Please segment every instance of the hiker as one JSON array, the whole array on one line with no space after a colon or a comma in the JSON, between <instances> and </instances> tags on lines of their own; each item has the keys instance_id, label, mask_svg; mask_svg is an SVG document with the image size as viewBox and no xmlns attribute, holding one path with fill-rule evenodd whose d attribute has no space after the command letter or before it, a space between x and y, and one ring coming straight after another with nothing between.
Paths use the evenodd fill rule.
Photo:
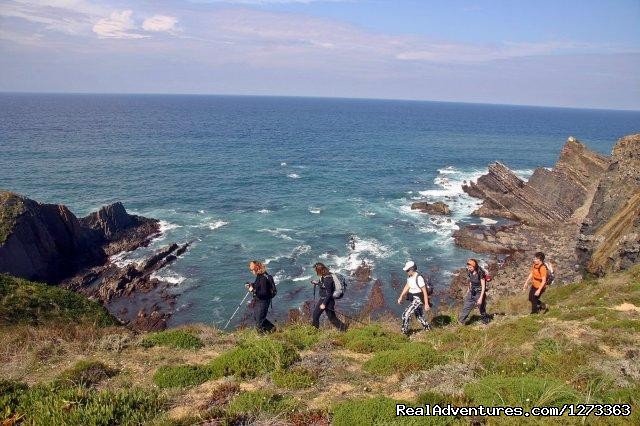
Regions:
<instances>
[{"instance_id":1,"label":"hiker","mask_svg":"<svg viewBox=\"0 0 640 426\"><path fill-rule=\"evenodd\" d=\"M249 269L256 277L254 282L246 284L248 291L253 293L253 307L257 330L261 333L274 331L275 326L267 318L268 311L271 304L271 301L277 292L275 283L272 276L268 274L264 263L254 260L249 263Z\"/></svg>"},{"instance_id":2,"label":"hiker","mask_svg":"<svg viewBox=\"0 0 640 426\"><path fill-rule=\"evenodd\" d=\"M531 304L531 314L537 314L542 310L545 314L548 310L548 306L539 299L544 292L548 283L549 271L548 266L544 263L545 255L543 252L535 252L531 271L526 280L523 287L523 292L528 286L531 280L531 286L529 290L529 300Z\"/></svg>"},{"instance_id":3,"label":"hiker","mask_svg":"<svg viewBox=\"0 0 640 426\"><path fill-rule=\"evenodd\" d=\"M401 330L405 335L409 335L409 323L412 312L421 324L424 330L430 330L430 325L424 315L424 310L430 310L430 306L427 289L427 285L423 277L417 271L417 267L414 261L407 261L403 269L407 274L407 281L398 299L398 304L402 304L402 300L406 297L411 303L404 311L402 317L402 323Z\"/></svg>"},{"instance_id":4,"label":"hiker","mask_svg":"<svg viewBox=\"0 0 640 426\"><path fill-rule=\"evenodd\" d=\"M468 289L465 295L463 307L458 320L461 325L466 324L467 318L472 310L477 306L482 317L482 324L488 324L489 320L489 316L486 311L486 273L479 265L477 260L472 258L467 261L466 266L468 278Z\"/></svg>"},{"instance_id":5,"label":"hiker","mask_svg":"<svg viewBox=\"0 0 640 426\"><path fill-rule=\"evenodd\" d=\"M334 279L328 268L322 263L316 263L314 266L316 273L320 279L319 281L311 281L314 286L319 286L320 290L320 297L314 309L312 317L312 324L315 328L319 328L319 323L320 317L324 311L325 312L329 320L338 330L343 331L347 330L345 324L336 317L334 293L335 289Z\"/></svg>"}]
</instances>

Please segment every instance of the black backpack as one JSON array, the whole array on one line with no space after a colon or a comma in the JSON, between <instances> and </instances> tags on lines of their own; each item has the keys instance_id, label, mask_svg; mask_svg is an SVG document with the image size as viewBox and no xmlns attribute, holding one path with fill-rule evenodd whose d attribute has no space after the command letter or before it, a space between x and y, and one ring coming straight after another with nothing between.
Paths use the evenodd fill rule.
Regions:
<instances>
[{"instance_id":1,"label":"black backpack","mask_svg":"<svg viewBox=\"0 0 640 426\"><path fill-rule=\"evenodd\" d=\"M265 274L267 280L269 293L271 299L274 298L277 294L277 286L273 278L270 274L266 273Z\"/></svg>"}]
</instances>

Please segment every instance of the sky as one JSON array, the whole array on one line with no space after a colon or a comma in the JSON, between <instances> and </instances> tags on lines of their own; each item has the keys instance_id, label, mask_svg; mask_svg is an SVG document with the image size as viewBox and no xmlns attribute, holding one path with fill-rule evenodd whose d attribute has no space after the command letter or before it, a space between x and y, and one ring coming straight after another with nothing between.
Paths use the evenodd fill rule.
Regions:
<instances>
[{"instance_id":1,"label":"sky","mask_svg":"<svg viewBox=\"0 0 640 426\"><path fill-rule=\"evenodd\" d=\"M0 92L160 93L310 96L427 100L570 107L640 110L640 0L307 0L0 0Z\"/></svg>"}]
</instances>

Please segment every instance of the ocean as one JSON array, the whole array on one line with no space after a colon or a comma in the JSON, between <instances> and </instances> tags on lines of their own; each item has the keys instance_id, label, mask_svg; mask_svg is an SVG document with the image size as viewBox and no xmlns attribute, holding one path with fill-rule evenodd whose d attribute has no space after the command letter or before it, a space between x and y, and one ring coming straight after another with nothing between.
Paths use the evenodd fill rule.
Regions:
<instances>
[{"instance_id":1,"label":"ocean","mask_svg":"<svg viewBox=\"0 0 640 426\"><path fill-rule=\"evenodd\" d=\"M598 153L609 154L617 138L640 131L640 112L409 101L229 96L0 94L0 186L42 202L67 204L77 216L83 216L106 204L121 200L130 212L162 220L163 233L149 247L115 258L120 263L134 262L169 242L195 241L188 252L160 274L179 298L170 325L197 322L224 325L244 294L244 282L252 280L246 264L252 259L264 259L280 288L273 310L279 318L313 297L312 265L319 260L345 275L364 260L373 267L373 276L383 283L385 298L393 310L404 274L401 268L408 259L416 261L421 270L431 274L437 290L448 286L453 270L462 267L471 253L454 246L451 232L468 223L492 223L491 219L470 217L478 202L462 193L461 183L478 178L492 161L501 161L525 179L539 166L552 168L567 137L574 136ZM415 200L445 201L454 211L450 218L431 216L409 210ZM337 307L346 312L357 312L364 304L372 286L353 286Z\"/></svg>"}]
</instances>

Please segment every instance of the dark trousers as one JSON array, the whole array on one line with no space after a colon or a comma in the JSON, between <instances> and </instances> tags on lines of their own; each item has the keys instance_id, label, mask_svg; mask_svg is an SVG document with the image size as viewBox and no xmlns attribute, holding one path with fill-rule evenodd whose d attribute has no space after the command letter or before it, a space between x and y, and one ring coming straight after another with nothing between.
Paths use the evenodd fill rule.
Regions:
<instances>
[{"instance_id":1,"label":"dark trousers","mask_svg":"<svg viewBox=\"0 0 640 426\"><path fill-rule=\"evenodd\" d=\"M471 312L477 306L477 301L480 296L481 292L480 288L476 289L472 287L472 288L466 295L464 301L463 307L459 317L459 322L464 323ZM481 304L479 306L479 310L483 320L483 322L487 322L489 318L486 311L486 300L487 296L486 291Z\"/></svg>"},{"instance_id":2,"label":"dark trousers","mask_svg":"<svg viewBox=\"0 0 640 426\"><path fill-rule=\"evenodd\" d=\"M312 319L312 324L314 327L319 328L320 317L324 311L325 312L330 322L339 330L345 330L345 324L338 319L334 310L335 308L335 299L330 299L325 306L324 310L320 310L320 306L323 302L323 299L320 299L317 303L313 312Z\"/></svg>"},{"instance_id":3,"label":"dark trousers","mask_svg":"<svg viewBox=\"0 0 640 426\"><path fill-rule=\"evenodd\" d=\"M545 290L545 288L544 287L539 296L534 295L538 289L532 286L531 287L529 293L529 300L531 304L531 313L538 313L541 309L545 309L545 305L540 299Z\"/></svg>"},{"instance_id":4,"label":"dark trousers","mask_svg":"<svg viewBox=\"0 0 640 426\"><path fill-rule=\"evenodd\" d=\"M267 318L267 316L271 301L270 299L264 300L259 299L255 298L253 307L254 311L254 316L256 323L256 327L259 332L269 332L273 330L274 326Z\"/></svg>"}]
</instances>

